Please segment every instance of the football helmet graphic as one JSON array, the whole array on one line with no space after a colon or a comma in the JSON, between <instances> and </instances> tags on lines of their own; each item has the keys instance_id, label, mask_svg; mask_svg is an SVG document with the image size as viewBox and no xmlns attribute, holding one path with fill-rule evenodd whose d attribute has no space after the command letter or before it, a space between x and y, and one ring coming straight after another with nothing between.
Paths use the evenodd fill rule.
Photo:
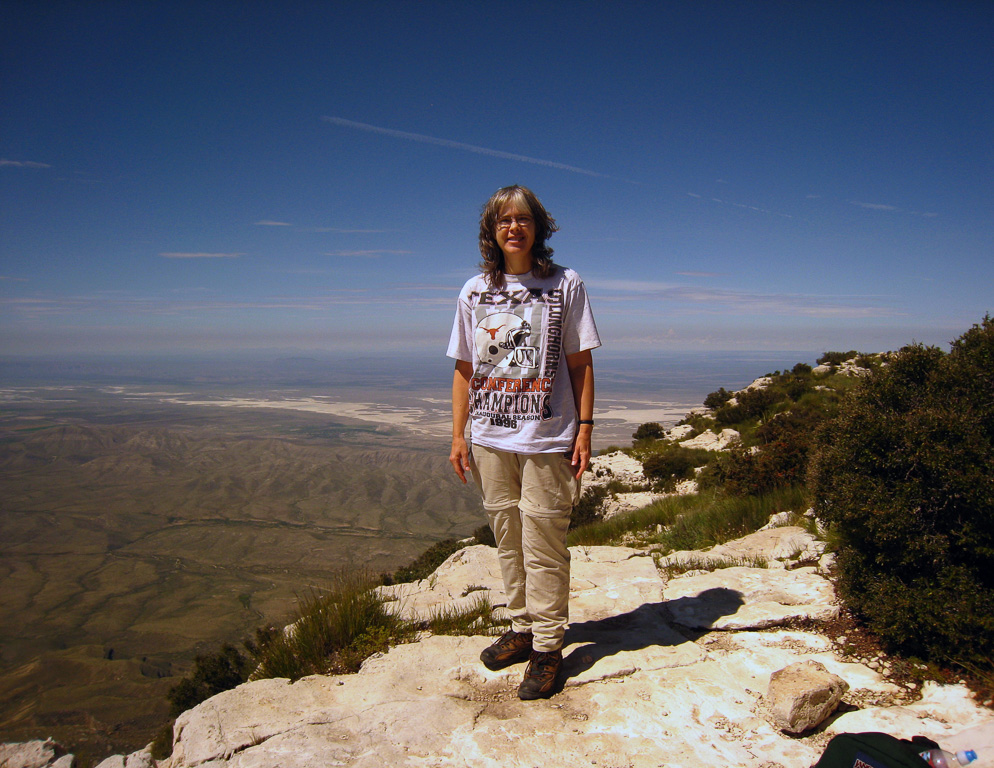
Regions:
<instances>
[{"instance_id":1,"label":"football helmet graphic","mask_svg":"<svg viewBox=\"0 0 994 768\"><path fill-rule=\"evenodd\" d=\"M538 368L538 348L526 344L532 329L530 324L522 318L512 313L496 313L486 317L478 323L475 333L475 341L481 362L500 367Z\"/></svg>"}]
</instances>

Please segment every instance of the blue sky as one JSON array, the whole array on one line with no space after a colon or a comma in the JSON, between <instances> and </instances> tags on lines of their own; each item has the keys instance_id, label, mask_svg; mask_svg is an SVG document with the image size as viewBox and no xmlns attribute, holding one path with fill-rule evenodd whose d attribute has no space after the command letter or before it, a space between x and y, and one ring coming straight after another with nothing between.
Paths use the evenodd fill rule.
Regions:
<instances>
[{"instance_id":1,"label":"blue sky","mask_svg":"<svg viewBox=\"0 0 994 768\"><path fill-rule=\"evenodd\" d=\"M913 341L944 345L994 309L994 56L994 5L986 2L504 2L3 2L0 25L0 354L261 350L444 351L458 287L475 271L479 208L497 187L517 182L533 188L562 227L551 241L557 260L578 270L588 285L606 351L893 349Z\"/></svg>"}]
</instances>

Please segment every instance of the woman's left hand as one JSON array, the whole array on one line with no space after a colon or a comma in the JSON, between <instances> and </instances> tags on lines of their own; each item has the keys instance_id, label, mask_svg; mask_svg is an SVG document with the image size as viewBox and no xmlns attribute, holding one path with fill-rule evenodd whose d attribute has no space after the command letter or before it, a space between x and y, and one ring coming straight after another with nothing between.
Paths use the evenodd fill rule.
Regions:
<instances>
[{"instance_id":1,"label":"woman's left hand","mask_svg":"<svg viewBox=\"0 0 994 768\"><path fill-rule=\"evenodd\" d=\"M575 442L571 461L571 465L576 469L575 477L579 480L589 465L591 457L591 443L592 427L582 423L579 427Z\"/></svg>"}]
</instances>

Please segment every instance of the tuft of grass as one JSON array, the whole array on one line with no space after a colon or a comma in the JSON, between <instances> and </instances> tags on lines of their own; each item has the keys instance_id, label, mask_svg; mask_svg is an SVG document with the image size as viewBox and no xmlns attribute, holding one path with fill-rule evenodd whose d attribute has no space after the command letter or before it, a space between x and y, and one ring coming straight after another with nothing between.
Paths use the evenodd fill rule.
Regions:
<instances>
[{"instance_id":1,"label":"tuft of grass","mask_svg":"<svg viewBox=\"0 0 994 768\"><path fill-rule=\"evenodd\" d=\"M726 568L737 567L768 568L768 561L761 556L743 557L717 557L701 556L699 557L691 557L678 562L659 565L660 569L671 577L694 570L703 570L712 571Z\"/></svg>"},{"instance_id":2,"label":"tuft of grass","mask_svg":"<svg viewBox=\"0 0 994 768\"><path fill-rule=\"evenodd\" d=\"M286 677L293 681L309 674L329 674L355 672L364 660L374 653L385 651L391 643L408 639L413 635L413 628L386 610L384 601L373 589L374 581L370 575L362 572L342 571L337 576L331 588L323 593L313 592L300 600L299 618L281 632L275 632L254 648L257 666L250 678Z\"/></svg>"},{"instance_id":3,"label":"tuft of grass","mask_svg":"<svg viewBox=\"0 0 994 768\"><path fill-rule=\"evenodd\" d=\"M777 490L758 496L733 497L717 493L665 498L647 507L578 528L569 534L570 546L618 545L623 541L643 546L657 544L665 551L703 549L753 532L765 525L774 513L801 508L805 500L805 490L800 486Z\"/></svg>"},{"instance_id":4,"label":"tuft of grass","mask_svg":"<svg viewBox=\"0 0 994 768\"><path fill-rule=\"evenodd\" d=\"M494 616L492 604L487 594L479 594L469 609L461 611L451 606L440 607L422 624L424 628L438 635L496 635L506 630L510 623L509 619L499 619Z\"/></svg>"},{"instance_id":5,"label":"tuft of grass","mask_svg":"<svg viewBox=\"0 0 994 768\"><path fill-rule=\"evenodd\" d=\"M568 537L568 546L589 546L619 544L626 534L636 534L654 529L658 526L671 526L678 516L696 509L701 505L700 496L679 496L665 498L644 508L617 515L605 520L599 520L570 530Z\"/></svg>"},{"instance_id":6,"label":"tuft of grass","mask_svg":"<svg viewBox=\"0 0 994 768\"><path fill-rule=\"evenodd\" d=\"M656 535L654 543L658 543L670 550L697 550L711 547L756 531L768 522L772 515L787 510L796 509L805 503L805 491L801 486L780 489L757 496L740 497L717 495L694 513L682 515L668 528Z\"/></svg>"}]
</instances>

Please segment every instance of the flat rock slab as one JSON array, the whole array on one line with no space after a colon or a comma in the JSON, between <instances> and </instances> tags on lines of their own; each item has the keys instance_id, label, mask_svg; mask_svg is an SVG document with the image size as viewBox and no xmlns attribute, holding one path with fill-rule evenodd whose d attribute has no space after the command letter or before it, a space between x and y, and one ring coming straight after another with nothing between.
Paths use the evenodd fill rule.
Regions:
<instances>
[{"instance_id":1,"label":"flat rock slab","mask_svg":"<svg viewBox=\"0 0 994 768\"><path fill-rule=\"evenodd\" d=\"M817 559L824 552L824 544L799 526L783 526L765 529L703 551L679 550L660 559L661 566L674 565L684 565L688 563L733 563L745 566L754 564L755 560L764 560L769 568L783 568L785 562L800 559Z\"/></svg>"},{"instance_id":2,"label":"flat rock slab","mask_svg":"<svg viewBox=\"0 0 994 768\"><path fill-rule=\"evenodd\" d=\"M759 629L782 625L789 620L802 618L827 619L837 613L832 585L809 568L791 571L738 567L733 567L702 574L677 577L667 583L664 593L667 608L677 624L694 629L723 629L728 630Z\"/></svg>"},{"instance_id":3,"label":"flat rock slab","mask_svg":"<svg viewBox=\"0 0 994 768\"><path fill-rule=\"evenodd\" d=\"M882 730L903 736L928 735L940 741L966 726L994 727L994 715L978 706L959 685L926 690L921 703L903 704L900 690L869 668L837 659L829 640L816 633L781 629L756 631L794 617L823 617L835 612L831 584L808 568L789 571L738 567L663 581L649 556L629 548L572 547L571 620L565 636L561 687L550 700L521 702L516 695L524 663L494 673L480 664L479 653L493 638L429 636L367 660L357 675L255 681L209 699L176 720L174 755L159 768L312 768L316 766L443 768L533 768L537 766L656 768L719 765L740 768L789 768L816 763L830 735L790 738L777 729L764 697L772 673L797 661L817 660L876 708L848 712L829 724L830 732ZM497 604L503 600L495 549L471 546L451 556L430 580L383 589L405 615L422 615L487 590ZM781 546L776 535L742 545Z\"/></svg>"},{"instance_id":4,"label":"flat rock slab","mask_svg":"<svg viewBox=\"0 0 994 768\"><path fill-rule=\"evenodd\" d=\"M284 680L257 681L217 696L181 716L176 725L177 741L169 765L220 768L309 768L319 765L371 768L385 765L453 767L563 765L589 767L610 765L695 767L706 764L760 767L772 759L787 765L811 764L818 756L812 747L780 737L775 728L754 713L755 700L716 664L697 654L697 665L651 670L596 685L570 685L549 701L520 702L515 694L521 667L492 674L477 662L481 638L434 637L412 645L401 646L366 664L357 676L309 677L292 684Z\"/></svg>"},{"instance_id":5,"label":"flat rock slab","mask_svg":"<svg viewBox=\"0 0 994 768\"><path fill-rule=\"evenodd\" d=\"M832 733L857 732L873 730L886 732L899 738L910 738L915 735L922 735L934 740L948 750L947 744L955 744L957 749L977 748L960 744L956 735L968 728L976 728L980 731L985 724L987 734L994 734L994 718L989 710L981 708L971 697L966 685L940 685L929 680L923 687L921 699L913 703L889 707L871 707L841 715L828 726L827 730ZM970 764L974 766L994 766L994 754L980 755L986 759Z\"/></svg>"},{"instance_id":6,"label":"flat rock slab","mask_svg":"<svg viewBox=\"0 0 994 768\"><path fill-rule=\"evenodd\" d=\"M570 617L574 621L593 620L631 611L646 602L659 602L662 597L662 581L651 558L641 551L624 547L571 547ZM468 609L483 595L495 606L504 606L506 602L495 548L476 544L459 550L448 558L435 572L431 578L416 582L379 588L380 593L391 600L396 612L408 619L426 618L439 610Z\"/></svg>"}]
</instances>

